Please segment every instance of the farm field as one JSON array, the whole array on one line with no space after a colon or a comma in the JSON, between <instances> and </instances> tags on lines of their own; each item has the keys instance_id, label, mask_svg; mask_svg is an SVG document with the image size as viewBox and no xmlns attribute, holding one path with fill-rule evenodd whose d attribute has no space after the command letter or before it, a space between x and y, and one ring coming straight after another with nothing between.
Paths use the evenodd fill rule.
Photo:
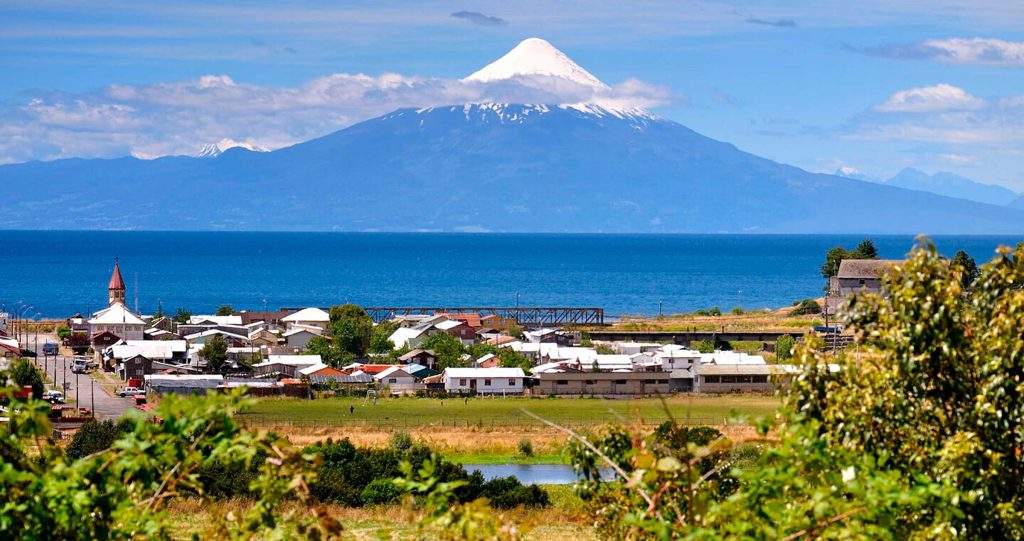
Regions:
<instances>
[{"instance_id":1,"label":"farm field","mask_svg":"<svg viewBox=\"0 0 1024 541\"><path fill-rule=\"evenodd\" d=\"M723 426L741 415L750 419L772 413L780 403L779 398L763 395L674 396L663 401L658 399L530 398L477 397L466 400L405 397L379 399L376 404L365 398L329 398L313 400L286 398L259 399L252 408L238 417L245 423L252 426L336 427L355 426L400 429L427 427L479 428L498 427L542 427L544 423L531 417L529 412L560 425L576 428L605 425L610 423L651 425L665 421L670 413L679 423Z\"/></svg>"}]
</instances>

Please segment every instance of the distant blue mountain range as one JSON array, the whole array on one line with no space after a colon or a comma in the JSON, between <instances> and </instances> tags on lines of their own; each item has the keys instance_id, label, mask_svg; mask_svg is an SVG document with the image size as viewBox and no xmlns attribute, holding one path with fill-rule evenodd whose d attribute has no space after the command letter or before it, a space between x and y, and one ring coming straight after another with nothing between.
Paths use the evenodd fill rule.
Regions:
<instances>
[{"instance_id":1,"label":"distant blue mountain range","mask_svg":"<svg viewBox=\"0 0 1024 541\"><path fill-rule=\"evenodd\" d=\"M942 233L1024 233L1024 211L826 174L814 174L743 152L732 145L707 138L675 122L653 117L640 111L610 110L594 106L573 107L484 103L424 109L402 109L313 140L271 152L254 152L234 147L213 158L171 157L156 159L73 159L0 166L0 228L21 229L502 231L521 232Z\"/></svg>"}]
</instances>

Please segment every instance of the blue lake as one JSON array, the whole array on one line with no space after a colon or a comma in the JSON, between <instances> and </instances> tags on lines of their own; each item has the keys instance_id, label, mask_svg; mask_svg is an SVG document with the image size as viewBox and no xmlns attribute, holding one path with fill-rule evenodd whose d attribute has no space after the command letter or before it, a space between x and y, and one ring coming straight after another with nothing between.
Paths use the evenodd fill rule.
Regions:
<instances>
[{"instance_id":1,"label":"blue lake","mask_svg":"<svg viewBox=\"0 0 1024 541\"><path fill-rule=\"evenodd\" d=\"M139 308L148 314L160 303L167 312L184 306L199 314L227 303L241 310L353 302L366 305L602 306L609 315L673 313L707 307L779 307L801 298L821 296L823 281L818 272L827 248L841 244L851 249L863 237L828 235L573 235L539 234L132 232L0 231L0 305L28 302L41 316L58 316L95 311L106 304L106 285L115 256L120 258L132 305L137 282ZM992 236L934 237L939 250L947 256L962 248L981 262L992 257L998 244L1014 245L1024 237ZM902 258L914 244L911 236L872 236L883 258Z\"/></svg>"}]
</instances>

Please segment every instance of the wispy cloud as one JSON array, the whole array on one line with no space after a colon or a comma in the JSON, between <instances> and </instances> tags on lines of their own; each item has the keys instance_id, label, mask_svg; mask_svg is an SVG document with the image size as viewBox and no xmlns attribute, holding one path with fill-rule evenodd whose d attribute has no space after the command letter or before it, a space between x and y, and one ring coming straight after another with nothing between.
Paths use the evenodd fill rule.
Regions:
<instances>
[{"instance_id":1,"label":"wispy cloud","mask_svg":"<svg viewBox=\"0 0 1024 541\"><path fill-rule=\"evenodd\" d=\"M490 83L465 82L453 79L427 78L390 73L377 76L340 73L320 77L294 87L263 86L239 82L226 75L206 75L193 80L143 85L111 85L93 93L49 93L0 109L0 163L66 157L108 157L130 154L147 158L178 154L195 154L203 145L228 138L270 149L291 145L402 107L421 107L485 101L525 103L592 103L622 107L656 107L674 98L666 88L631 79L602 91L553 77L525 77Z\"/></svg>"},{"instance_id":2,"label":"wispy cloud","mask_svg":"<svg viewBox=\"0 0 1024 541\"><path fill-rule=\"evenodd\" d=\"M926 59L959 64L977 64L1018 67L1024 67L1024 42L1007 41L1000 39L974 37L976 38L953 38L928 40L918 43L890 45L865 49L865 53L876 56L909 59Z\"/></svg>"},{"instance_id":3,"label":"wispy cloud","mask_svg":"<svg viewBox=\"0 0 1024 541\"><path fill-rule=\"evenodd\" d=\"M795 20L787 18L775 19L747 18L746 22L751 24L784 28L792 28L798 26Z\"/></svg>"},{"instance_id":4,"label":"wispy cloud","mask_svg":"<svg viewBox=\"0 0 1024 541\"><path fill-rule=\"evenodd\" d=\"M471 11L459 11L451 14L451 17L464 20L480 26L503 26L509 24L506 20L499 17L486 15L482 13Z\"/></svg>"}]
</instances>

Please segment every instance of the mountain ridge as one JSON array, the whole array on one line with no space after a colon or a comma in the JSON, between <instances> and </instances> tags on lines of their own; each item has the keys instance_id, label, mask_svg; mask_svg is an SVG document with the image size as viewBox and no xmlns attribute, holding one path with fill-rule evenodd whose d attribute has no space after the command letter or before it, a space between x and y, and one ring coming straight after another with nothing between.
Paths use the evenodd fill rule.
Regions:
<instances>
[{"instance_id":1,"label":"mountain ridge","mask_svg":"<svg viewBox=\"0 0 1024 541\"><path fill-rule=\"evenodd\" d=\"M687 233L1011 233L1024 232L1024 212L807 171L743 152L731 144L707 138L676 122L645 116L633 117L564 106L475 104L398 110L297 145L261 154L235 148L215 158L168 157L149 161L132 158L38 162L0 167L0 227L30 229L294 230ZM63 212L39 213L39 209L61 207Z\"/></svg>"}]
</instances>

